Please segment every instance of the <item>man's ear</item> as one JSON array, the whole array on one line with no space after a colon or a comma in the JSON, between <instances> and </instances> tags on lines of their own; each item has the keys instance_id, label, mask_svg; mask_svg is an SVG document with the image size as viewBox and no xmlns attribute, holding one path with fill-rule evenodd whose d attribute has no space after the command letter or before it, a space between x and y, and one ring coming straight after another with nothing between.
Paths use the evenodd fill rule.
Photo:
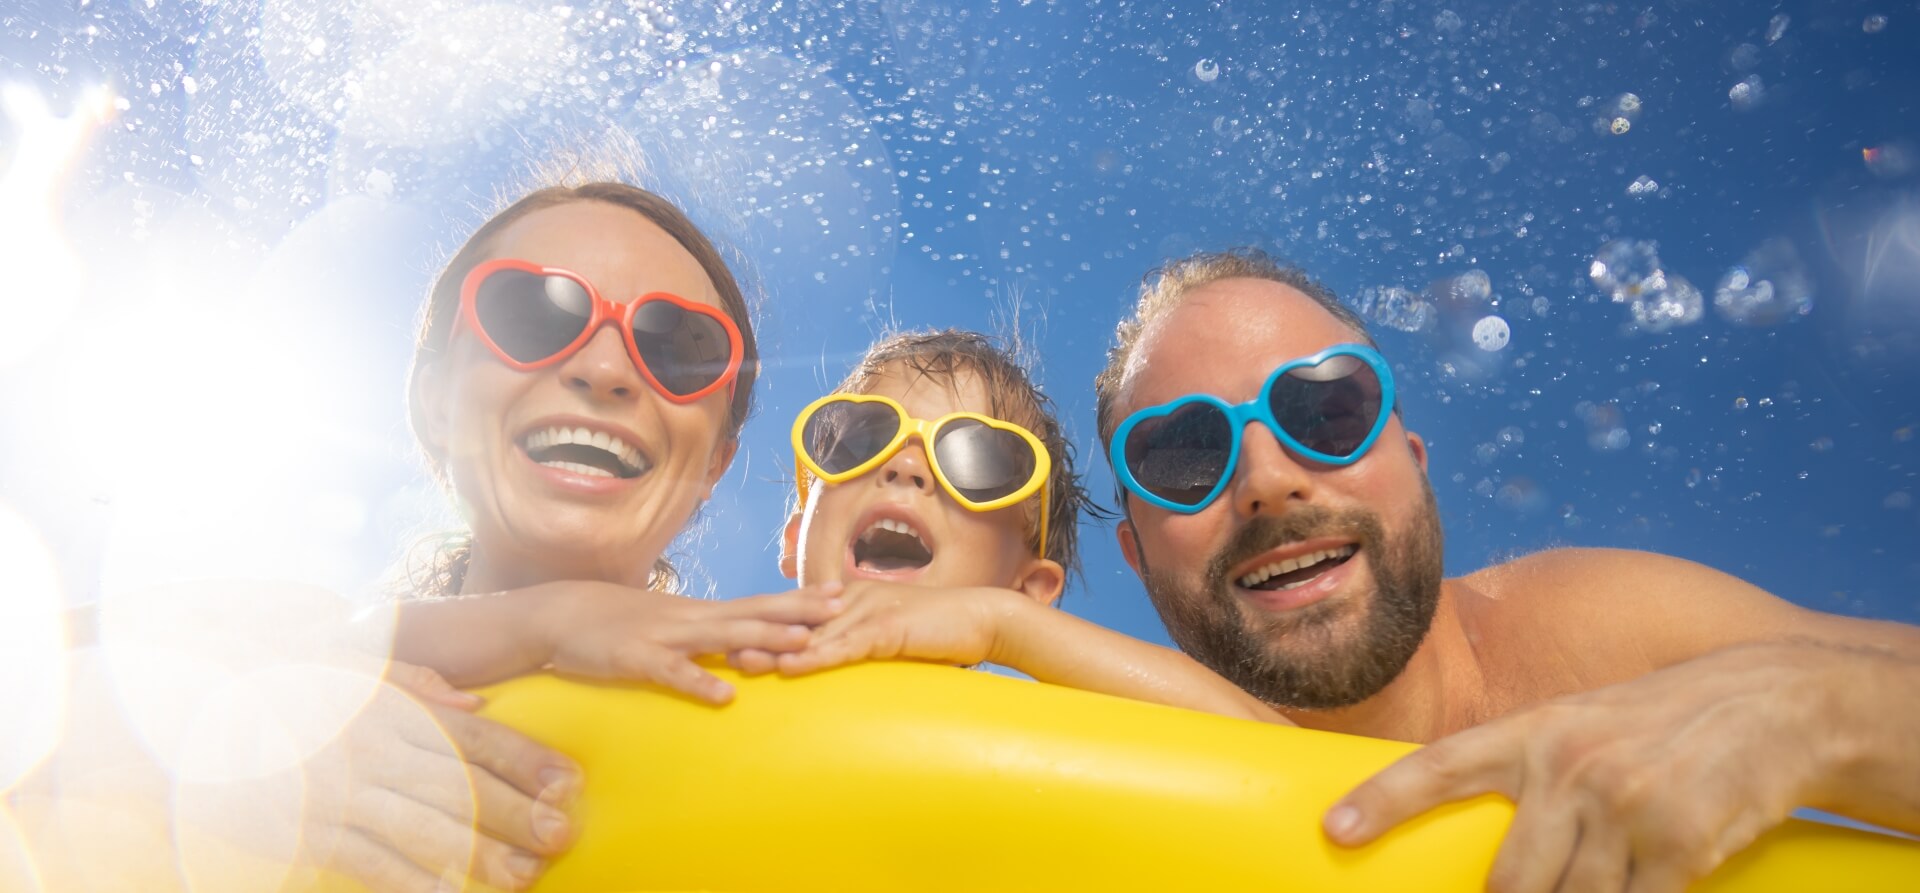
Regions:
<instances>
[{"instance_id":1,"label":"man's ear","mask_svg":"<svg viewBox=\"0 0 1920 893\"><path fill-rule=\"evenodd\" d=\"M1406 435L1410 451L1424 474L1428 469L1428 453L1423 440L1419 434L1407 430Z\"/></svg>"},{"instance_id":2,"label":"man's ear","mask_svg":"<svg viewBox=\"0 0 1920 893\"><path fill-rule=\"evenodd\" d=\"M450 425L442 366L437 360L422 363L413 376L409 404L410 416L414 430L428 452L436 461L443 460L447 453L448 432Z\"/></svg>"},{"instance_id":3,"label":"man's ear","mask_svg":"<svg viewBox=\"0 0 1920 893\"><path fill-rule=\"evenodd\" d=\"M782 538L782 545L779 561L780 572L788 579L797 579L798 538L803 516L802 510L794 510L785 522Z\"/></svg>"},{"instance_id":4,"label":"man's ear","mask_svg":"<svg viewBox=\"0 0 1920 893\"><path fill-rule=\"evenodd\" d=\"M1115 533L1124 559L1137 576L1142 575L1142 567L1138 537L1130 519L1123 519L1115 526Z\"/></svg>"},{"instance_id":5,"label":"man's ear","mask_svg":"<svg viewBox=\"0 0 1920 893\"><path fill-rule=\"evenodd\" d=\"M706 483L709 499L712 490L728 470L739 448L739 438L730 436L717 445L710 458L710 462L706 477Z\"/></svg>"},{"instance_id":6,"label":"man's ear","mask_svg":"<svg viewBox=\"0 0 1920 893\"><path fill-rule=\"evenodd\" d=\"M1035 558L1029 560L1021 571L1013 588L1044 606L1052 606L1060 597L1064 589L1065 575L1063 567L1057 562L1050 559Z\"/></svg>"}]
</instances>

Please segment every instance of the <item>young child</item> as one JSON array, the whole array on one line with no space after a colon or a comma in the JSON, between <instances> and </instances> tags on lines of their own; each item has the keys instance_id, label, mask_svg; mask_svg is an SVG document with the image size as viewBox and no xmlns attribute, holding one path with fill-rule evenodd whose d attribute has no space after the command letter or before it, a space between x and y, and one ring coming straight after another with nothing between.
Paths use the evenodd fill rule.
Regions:
<instances>
[{"instance_id":1,"label":"young child","mask_svg":"<svg viewBox=\"0 0 1920 893\"><path fill-rule=\"evenodd\" d=\"M804 586L843 584L844 610L815 628L804 648L780 654L753 650L735 652L730 661L744 672L796 675L863 660L912 659L967 665L989 662L1019 670L1040 681L1227 715L1285 723L1285 717L1178 651L1145 643L1056 610L1067 572L1077 566L1076 517L1088 500L1073 470L1073 456L1046 397L1035 388L1019 363L982 334L950 330L893 335L873 345L834 393L811 405L795 422L798 501L784 528L781 569Z\"/></svg>"}]
</instances>

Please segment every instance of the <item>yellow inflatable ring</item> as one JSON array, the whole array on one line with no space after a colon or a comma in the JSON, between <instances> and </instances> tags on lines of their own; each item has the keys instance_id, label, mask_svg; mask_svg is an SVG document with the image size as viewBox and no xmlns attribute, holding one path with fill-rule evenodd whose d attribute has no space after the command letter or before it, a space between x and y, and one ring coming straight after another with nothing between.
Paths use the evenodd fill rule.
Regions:
<instances>
[{"instance_id":1,"label":"yellow inflatable ring","mask_svg":"<svg viewBox=\"0 0 1920 893\"><path fill-rule=\"evenodd\" d=\"M736 703L718 709L642 687L591 686L542 676L490 689L485 711L579 760L588 779L577 808L582 836L534 889L548 893L675 890L754 891L860 891L1097 890L1480 891L1512 811L1506 800L1491 796L1437 810L1366 848L1350 851L1331 846L1319 828L1320 815L1345 791L1411 749L1411 745L1240 721L949 668L914 664L868 664L797 679L739 679ZM1913 891L1920 888L1920 843L1797 820L1771 832L1695 889L1727 891Z\"/></svg>"}]
</instances>

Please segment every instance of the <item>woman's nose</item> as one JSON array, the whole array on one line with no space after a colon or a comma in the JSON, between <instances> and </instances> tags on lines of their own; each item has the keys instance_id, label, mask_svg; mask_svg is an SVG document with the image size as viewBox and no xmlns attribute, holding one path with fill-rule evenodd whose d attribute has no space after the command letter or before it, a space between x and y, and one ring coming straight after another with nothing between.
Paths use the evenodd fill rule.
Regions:
<instances>
[{"instance_id":1,"label":"woman's nose","mask_svg":"<svg viewBox=\"0 0 1920 893\"><path fill-rule=\"evenodd\" d=\"M596 399L626 400L635 396L645 383L627 351L625 342L617 330L610 326L603 326L578 350L559 365L557 371L568 388Z\"/></svg>"}]
</instances>

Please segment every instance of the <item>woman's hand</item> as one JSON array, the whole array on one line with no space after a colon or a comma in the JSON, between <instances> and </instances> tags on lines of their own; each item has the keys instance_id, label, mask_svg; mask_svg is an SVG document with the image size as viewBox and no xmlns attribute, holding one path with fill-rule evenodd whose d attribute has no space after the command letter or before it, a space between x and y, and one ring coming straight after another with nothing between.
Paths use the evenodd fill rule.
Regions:
<instances>
[{"instance_id":1,"label":"woman's hand","mask_svg":"<svg viewBox=\"0 0 1920 893\"><path fill-rule=\"evenodd\" d=\"M844 597L846 607L839 615L815 628L810 642L779 655L765 650L730 653L730 663L748 675L777 671L790 677L866 660L908 659L971 666L992 659L1006 618L1028 599L1010 590L991 588L942 588L859 580L847 586Z\"/></svg>"},{"instance_id":2,"label":"woman's hand","mask_svg":"<svg viewBox=\"0 0 1920 893\"><path fill-rule=\"evenodd\" d=\"M708 601L602 583L578 581L548 584L551 610L541 612L547 663L559 672L591 677L648 681L717 705L731 700L733 687L697 666L695 656L751 651L774 656L807 649L815 626L830 625L843 609L838 582L806 587L791 592L719 601Z\"/></svg>"}]
</instances>

